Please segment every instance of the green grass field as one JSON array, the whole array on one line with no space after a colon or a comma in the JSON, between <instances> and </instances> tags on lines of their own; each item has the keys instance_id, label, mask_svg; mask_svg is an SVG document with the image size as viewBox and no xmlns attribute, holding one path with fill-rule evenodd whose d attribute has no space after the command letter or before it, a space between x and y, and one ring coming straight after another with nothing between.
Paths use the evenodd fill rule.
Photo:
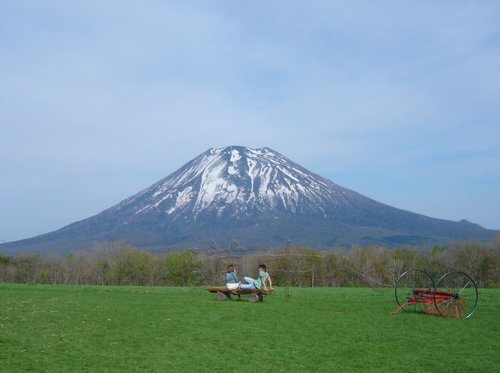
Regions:
<instances>
[{"instance_id":1,"label":"green grass field","mask_svg":"<svg viewBox=\"0 0 500 373\"><path fill-rule=\"evenodd\" d=\"M489 372L500 371L500 289L480 290L478 308L470 320L457 320L412 313L388 314L396 308L392 289L319 288L313 289L278 289L262 303L219 301L204 288L53 286L0 284L0 370L8 372L27 371L242 371L246 372L277 371L317 372L378 371L418 372L427 371L474 371Z\"/></svg>"}]
</instances>

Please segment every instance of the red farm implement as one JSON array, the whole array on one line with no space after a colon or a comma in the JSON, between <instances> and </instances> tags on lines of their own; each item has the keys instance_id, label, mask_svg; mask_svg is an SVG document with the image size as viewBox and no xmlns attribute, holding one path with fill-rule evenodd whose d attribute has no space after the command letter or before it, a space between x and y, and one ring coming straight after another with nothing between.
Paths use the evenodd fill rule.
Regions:
<instances>
[{"instance_id":1,"label":"red farm implement","mask_svg":"<svg viewBox=\"0 0 500 373\"><path fill-rule=\"evenodd\" d=\"M435 282L429 274L422 270L410 270L403 273L399 278L396 284L395 291L395 297L399 307L393 314L401 311L410 312L417 312L438 315L448 318L467 319L471 317L477 305L478 297L478 292L475 283L471 277L463 272L453 271L445 274Z\"/></svg>"}]
</instances>

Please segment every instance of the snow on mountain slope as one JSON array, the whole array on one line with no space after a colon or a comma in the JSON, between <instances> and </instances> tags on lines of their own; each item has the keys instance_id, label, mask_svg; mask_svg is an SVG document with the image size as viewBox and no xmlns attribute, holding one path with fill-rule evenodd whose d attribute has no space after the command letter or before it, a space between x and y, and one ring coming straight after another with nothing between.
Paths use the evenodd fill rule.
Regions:
<instances>
[{"instance_id":1,"label":"snow on mountain slope","mask_svg":"<svg viewBox=\"0 0 500 373\"><path fill-rule=\"evenodd\" d=\"M115 207L115 211L132 208L137 216L153 211L173 216L191 214L196 218L200 214L209 212L220 215L227 213L231 215L245 214L255 210L262 212L276 209L293 213L310 213L326 215L333 202L340 203L349 194L356 194L310 172L269 148L256 149L234 146L210 149L193 160L174 173L136 195L124 201Z\"/></svg>"}]
</instances>

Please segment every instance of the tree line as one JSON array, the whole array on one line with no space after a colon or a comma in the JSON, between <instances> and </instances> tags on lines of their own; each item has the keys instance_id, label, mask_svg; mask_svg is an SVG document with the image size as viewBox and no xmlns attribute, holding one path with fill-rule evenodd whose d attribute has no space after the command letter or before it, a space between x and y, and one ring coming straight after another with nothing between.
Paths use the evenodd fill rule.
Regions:
<instances>
[{"instance_id":1,"label":"tree line","mask_svg":"<svg viewBox=\"0 0 500 373\"><path fill-rule=\"evenodd\" d=\"M124 242L98 243L90 250L75 251L66 256L27 254L11 256L0 255L0 282L51 284L130 285L175 286L190 286L223 285L223 276L228 264L235 264L240 278L244 275L256 277L258 263L266 263L275 285L295 287L392 287L401 273L409 269L423 269L436 279L446 272L453 270L466 272L474 279L478 287L500 287L500 235L492 244L466 243L455 243L446 247L438 246L427 252L420 252L408 247L392 249L373 247L321 251L303 247L288 247L236 255L221 251L208 253L191 250L155 254L134 247Z\"/></svg>"}]
</instances>

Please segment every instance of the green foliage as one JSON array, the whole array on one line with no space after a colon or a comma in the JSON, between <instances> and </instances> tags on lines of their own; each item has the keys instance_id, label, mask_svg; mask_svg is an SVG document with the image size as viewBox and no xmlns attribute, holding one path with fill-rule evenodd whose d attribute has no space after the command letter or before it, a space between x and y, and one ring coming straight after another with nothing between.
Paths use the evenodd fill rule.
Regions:
<instances>
[{"instance_id":1,"label":"green foliage","mask_svg":"<svg viewBox=\"0 0 500 373\"><path fill-rule=\"evenodd\" d=\"M8 265L10 263L11 257L9 256L4 255L0 253L0 266L3 265Z\"/></svg>"},{"instance_id":2,"label":"green foliage","mask_svg":"<svg viewBox=\"0 0 500 373\"><path fill-rule=\"evenodd\" d=\"M434 246L431 252L433 256L434 255L440 254L446 251L446 248L442 246Z\"/></svg>"},{"instance_id":3,"label":"green foliage","mask_svg":"<svg viewBox=\"0 0 500 373\"><path fill-rule=\"evenodd\" d=\"M297 247L231 255L200 253L192 251L185 251L162 254L154 254L130 246L123 242L101 244L91 251L76 251L64 257L52 256L22 255L11 257L0 257L0 282L56 284L127 285L167 285L172 286L221 285L224 271L228 263L236 263L240 277L246 275L255 276L257 263L266 263L274 282L277 286L309 287L337 286L366 287L392 287L402 273L409 269L424 269L437 279L450 270L456 270L468 273L479 287L500 287L500 247L496 241L489 245L474 243L457 243L446 248L435 246L430 252L419 252L404 246L393 250L380 247L358 248L347 250L336 249L321 251L303 247Z\"/></svg>"},{"instance_id":4,"label":"green foliage","mask_svg":"<svg viewBox=\"0 0 500 373\"><path fill-rule=\"evenodd\" d=\"M115 256L115 261L110 270L112 279L119 285L127 285L134 284L143 285L148 284L152 274L152 254L132 248L122 248Z\"/></svg>"},{"instance_id":5,"label":"green foliage","mask_svg":"<svg viewBox=\"0 0 500 373\"><path fill-rule=\"evenodd\" d=\"M175 286L184 286L193 285L198 282L198 275L200 268L200 263L196 259L196 254L190 251L186 251L182 252L168 254L165 258L167 270L167 279Z\"/></svg>"},{"instance_id":6,"label":"green foliage","mask_svg":"<svg viewBox=\"0 0 500 373\"><path fill-rule=\"evenodd\" d=\"M278 289L261 303L229 301L219 302L203 288L10 285L0 285L0 370L7 372L30 371L112 372L127 371L189 372L193 371L276 372L333 372L470 371L493 372L498 370L500 294L498 289L480 289L478 309L470 320L457 320L412 313L388 314L396 308L392 289L373 290L364 288L304 288Z\"/></svg>"}]
</instances>

